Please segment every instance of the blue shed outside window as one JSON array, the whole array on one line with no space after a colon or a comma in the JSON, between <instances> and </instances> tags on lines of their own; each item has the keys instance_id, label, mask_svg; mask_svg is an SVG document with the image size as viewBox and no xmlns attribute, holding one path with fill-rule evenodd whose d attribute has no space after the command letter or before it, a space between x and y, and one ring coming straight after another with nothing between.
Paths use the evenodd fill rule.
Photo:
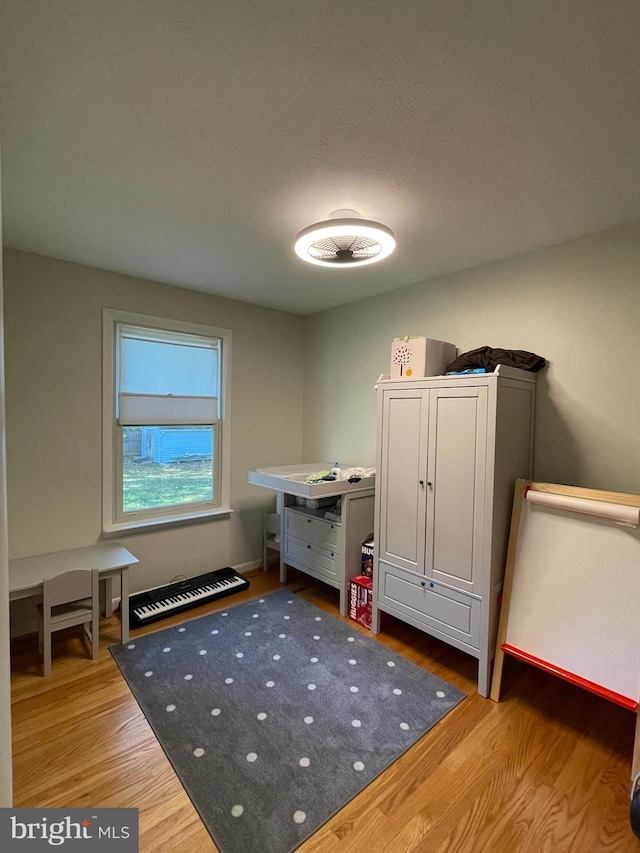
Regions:
<instances>
[{"instance_id":1,"label":"blue shed outside window","mask_svg":"<svg viewBox=\"0 0 640 853\"><path fill-rule=\"evenodd\" d=\"M177 428L173 427L143 427L141 431L141 456L159 463L169 463L179 461L188 461L195 458L201 458L212 459L212 431L210 427Z\"/></svg>"}]
</instances>

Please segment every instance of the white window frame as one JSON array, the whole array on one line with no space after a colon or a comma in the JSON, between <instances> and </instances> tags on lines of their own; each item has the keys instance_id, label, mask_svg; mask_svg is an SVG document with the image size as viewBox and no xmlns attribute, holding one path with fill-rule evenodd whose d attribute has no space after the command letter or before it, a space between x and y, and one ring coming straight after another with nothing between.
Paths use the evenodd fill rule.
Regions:
<instances>
[{"instance_id":1,"label":"white window frame","mask_svg":"<svg viewBox=\"0 0 640 853\"><path fill-rule=\"evenodd\" d=\"M102 478L103 496L103 532L107 534L187 522L209 517L227 516L231 513L230 502L231 459L230 444L230 402L232 332L226 329L111 309L103 309L103 474ZM122 428L117 421L116 381L117 357L117 324L123 324L216 338L220 341L220 381L217 422L213 426L215 430L214 455L212 460L214 483L218 486L212 500L180 507L157 508L136 512L122 513L122 484L123 456Z\"/></svg>"}]
</instances>

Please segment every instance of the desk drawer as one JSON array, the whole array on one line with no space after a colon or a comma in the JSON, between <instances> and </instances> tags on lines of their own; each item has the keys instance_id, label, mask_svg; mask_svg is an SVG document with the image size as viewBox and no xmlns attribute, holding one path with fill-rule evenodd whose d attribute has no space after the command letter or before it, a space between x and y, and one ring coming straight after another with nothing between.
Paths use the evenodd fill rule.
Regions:
<instances>
[{"instance_id":1,"label":"desk drawer","mask_svg":"<svg viewBox=\"0 0 640 853\"><path fill-rule=\"evenodd\" d=\"M293 510L287 509L285 513L285 535L294 537L308 543L314 544L326 549L335 551L338 545L338 533L341 525L328 520Z\"/></svg>"}]
</instances>

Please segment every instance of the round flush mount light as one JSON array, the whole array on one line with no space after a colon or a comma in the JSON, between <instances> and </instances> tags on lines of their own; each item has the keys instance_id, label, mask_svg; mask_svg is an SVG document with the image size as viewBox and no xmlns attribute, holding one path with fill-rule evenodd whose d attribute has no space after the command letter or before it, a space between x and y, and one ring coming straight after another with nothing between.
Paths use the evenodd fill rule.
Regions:
<instances>
[{"instance_id":1,"label":"round flush mount light","mask_svg":"<svg viewBox=\"0 0 640 853\"><path fill-rule=\"evenodd\" d=\"M380 223L361 218L353 211L339 211L335 213L354 213L350 216L339 216L308 226L297 235L295 243L295 252L302 260L317 265L338 268L353 268L378 262L389 256L395 248L395 239L392 231Z\"/></svg>"}]
</instances>

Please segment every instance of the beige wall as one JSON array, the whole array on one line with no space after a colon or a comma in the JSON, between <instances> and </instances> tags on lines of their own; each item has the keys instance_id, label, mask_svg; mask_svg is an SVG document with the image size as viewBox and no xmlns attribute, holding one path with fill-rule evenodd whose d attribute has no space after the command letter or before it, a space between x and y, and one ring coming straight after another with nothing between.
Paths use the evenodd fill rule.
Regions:
<instances>
[{"instance_id":1,"label":"beige wall","mask_svg":"<svg viewBox=\"0 0 640 853\"><path fill-rule=\"evenodd\" d=\"M274 504L274 493L248 484L248 471L257 466L299 462L302 443L302 364L300 359L303 319L294 315L8 249L4 255L5 349L7 384L8 485L9 550L11 558L92 544L101 537L101 328L103 306L230 328L233 332L231 418L233 435L231 450L231 504L234 511L230 518L118 537L141 561L130 579L133 591L168 582L178 575L194 575L227 565L237 566L261 558L262 512Z\"/></svg>"},{"instance_id":2,"label":"beige wall","mask_svg":"<svg viewBox=\"0 0 640 853\"><path fill-rule=\"evenodd\" d=\"M375 380L390 369L391 338L406 335L418 335L453 342L461 353L484 345L537 352L548 360L548 366L539 374L534 475L536 479L634 493L640 492L640 386L636 377L640 350L640 223L628 226L443 277L311 316L305 332L304 457L334 459L351 464L373 464L375 457Z\"/></svg>"},{"instance_id":3,"label":"beige wall","mask_svg":"<svg viewBox=\"0 0 640 853\"><path fill-rule=\"evenodd\" d=\"M273 493L247 484L247 471L257 466L323 460L352 464L375 463L375 381L389 371L391 338L407 334L449 340L462 352L483 345L535 351L550 362L539 376L534 476L539 479L619 491L640 492L639 391L635 375L640 342L640 286L640 223L636 224L441 278L305 318L17 251L5 251L4 268L9 538L11 558L95 543L101 534L101 314L103 306L228 327L233 330L232 427L232 517L227 519L120 537L141 560L131 580L134 591L226 565L240 566L260 558L263 510L273 505Z\"/></svg>"}]
</instances>

